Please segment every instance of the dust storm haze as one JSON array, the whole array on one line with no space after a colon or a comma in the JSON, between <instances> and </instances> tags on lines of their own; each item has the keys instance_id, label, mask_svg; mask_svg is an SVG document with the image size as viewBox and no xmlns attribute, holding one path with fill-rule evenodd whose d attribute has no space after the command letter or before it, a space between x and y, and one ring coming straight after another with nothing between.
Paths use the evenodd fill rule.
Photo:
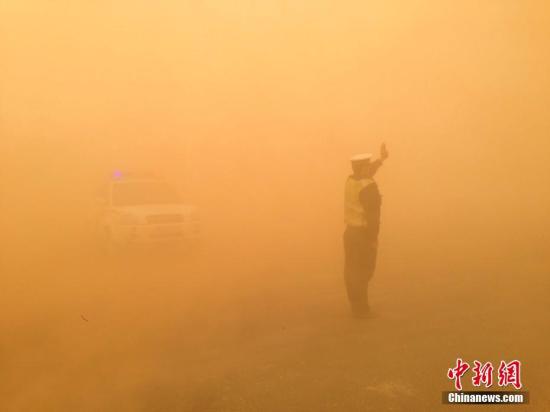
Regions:
<instances>
[{"instance_id":1,"label":"dust storm haze","mask_svg":"<svg viewBox=\"0 0 550 412\"><path fill-rule=\"evenodd\" d=\"M524 389L531 393L530 411L550 410L546 371L549 338L550 122L550 7L545 1L361 1L130 1L4 0L0 5L0 297L0 411L429 411L450 408L441 404L441 393L454 387L445 374L458 357L471 361L522 360ZM113 255L103 252L94 235L97 188L109 181L114 171L147 171L163 177L178 189L185 203L196 206L201 225L198 245L176 252L154 248ZM343 183L350 173L349 156L359 152L377 152L385 141L391 154L376 176L383 196L378 265L369 291L376 318L360 321L350 317L343 280Z\"/></svg>"}]
</instances>

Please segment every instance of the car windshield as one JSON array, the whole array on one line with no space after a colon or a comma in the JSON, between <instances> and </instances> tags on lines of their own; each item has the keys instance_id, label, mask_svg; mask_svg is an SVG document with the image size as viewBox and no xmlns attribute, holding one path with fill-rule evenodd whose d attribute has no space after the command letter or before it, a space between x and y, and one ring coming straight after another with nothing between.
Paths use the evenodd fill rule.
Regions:
<instances>
[{"instance_id":1,"label":"car windshield","mask_svg":"<svg viewBox=\"0 0 550 412\"><path fill-rule=\"evenodd\" d=\"M112 199L115 206L131 206L155 204L167 204L180 203L180 199L176 191L166 183L157 181L141 181L139 182L121 182L113 185Z\"/></svg>"}]
</instances>

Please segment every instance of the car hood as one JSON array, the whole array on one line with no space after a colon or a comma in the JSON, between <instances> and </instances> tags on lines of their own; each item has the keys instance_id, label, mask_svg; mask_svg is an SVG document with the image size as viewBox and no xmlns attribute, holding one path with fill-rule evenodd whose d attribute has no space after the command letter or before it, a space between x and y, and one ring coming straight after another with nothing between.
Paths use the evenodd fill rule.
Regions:
<instances>
[{"instance_id":1,"label":"car hood","mask_svg":"<svg viewBox=\"0 0 550 412\"><path fill-rule=\"evenodd\" d=\"M144 217L152 215L179 214L187 215L196 213L197 209L194 205L178 204L152 204L150 205L141 205L118 207L114 207L115 211L120 212L126 214L130 214L137 217Z\"/></svg>"}]
</instances>

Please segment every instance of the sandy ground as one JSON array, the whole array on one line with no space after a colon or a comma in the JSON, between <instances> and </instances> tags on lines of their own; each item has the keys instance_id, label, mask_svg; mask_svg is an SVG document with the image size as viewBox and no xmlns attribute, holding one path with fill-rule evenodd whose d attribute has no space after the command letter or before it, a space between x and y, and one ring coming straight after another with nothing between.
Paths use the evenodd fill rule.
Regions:
<instances>
[{"instance_id":1,"label":"sandy ground","mask_svg":"<svg viewBox=\"0 0 550 412\"><path fill-rule=\"evenodd\" d=\"M1 411L349 411L525 410L550 411L547 370L550 360L549 333L548 268L535 262L509 265L505 273L499 273L499 262L464 263L448 268L431 265L419 258L417 265L381 265L371 286L375 319L357 320L348 314L342 280L337 265L322 268L307 259L271 259L250 264L245 255L217 260L204 251L182 256L134 254L116 259L103 259L94 254L52 258L40 262L21 262L9 266L3 280L2 340L0 378ZM450 406L441 404L441 392L453 389L445 374L459 356L468 361L522 360L523 384L532 396L529 406Z\"/></svg>"}]
</instances>

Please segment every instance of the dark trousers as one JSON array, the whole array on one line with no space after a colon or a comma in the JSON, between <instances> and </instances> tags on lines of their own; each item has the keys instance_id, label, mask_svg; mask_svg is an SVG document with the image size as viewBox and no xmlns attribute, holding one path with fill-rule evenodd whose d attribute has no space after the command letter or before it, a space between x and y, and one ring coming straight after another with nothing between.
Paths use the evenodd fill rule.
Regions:
<instances>
[{"instance_id":1,"label":"dark trousers","mask_svg":"<svg viewBox=\"0 0 550 412\"><path fill-rule=\"evenodd\" d=\"M368 309L368 282L372 278L376 266L377 250L376 246L369 237L366 229L353 227L348 226L344 233L344 243L345 259L344 274L348 298L354 311L359 311Z\"/></svg>"}]
</instances>

